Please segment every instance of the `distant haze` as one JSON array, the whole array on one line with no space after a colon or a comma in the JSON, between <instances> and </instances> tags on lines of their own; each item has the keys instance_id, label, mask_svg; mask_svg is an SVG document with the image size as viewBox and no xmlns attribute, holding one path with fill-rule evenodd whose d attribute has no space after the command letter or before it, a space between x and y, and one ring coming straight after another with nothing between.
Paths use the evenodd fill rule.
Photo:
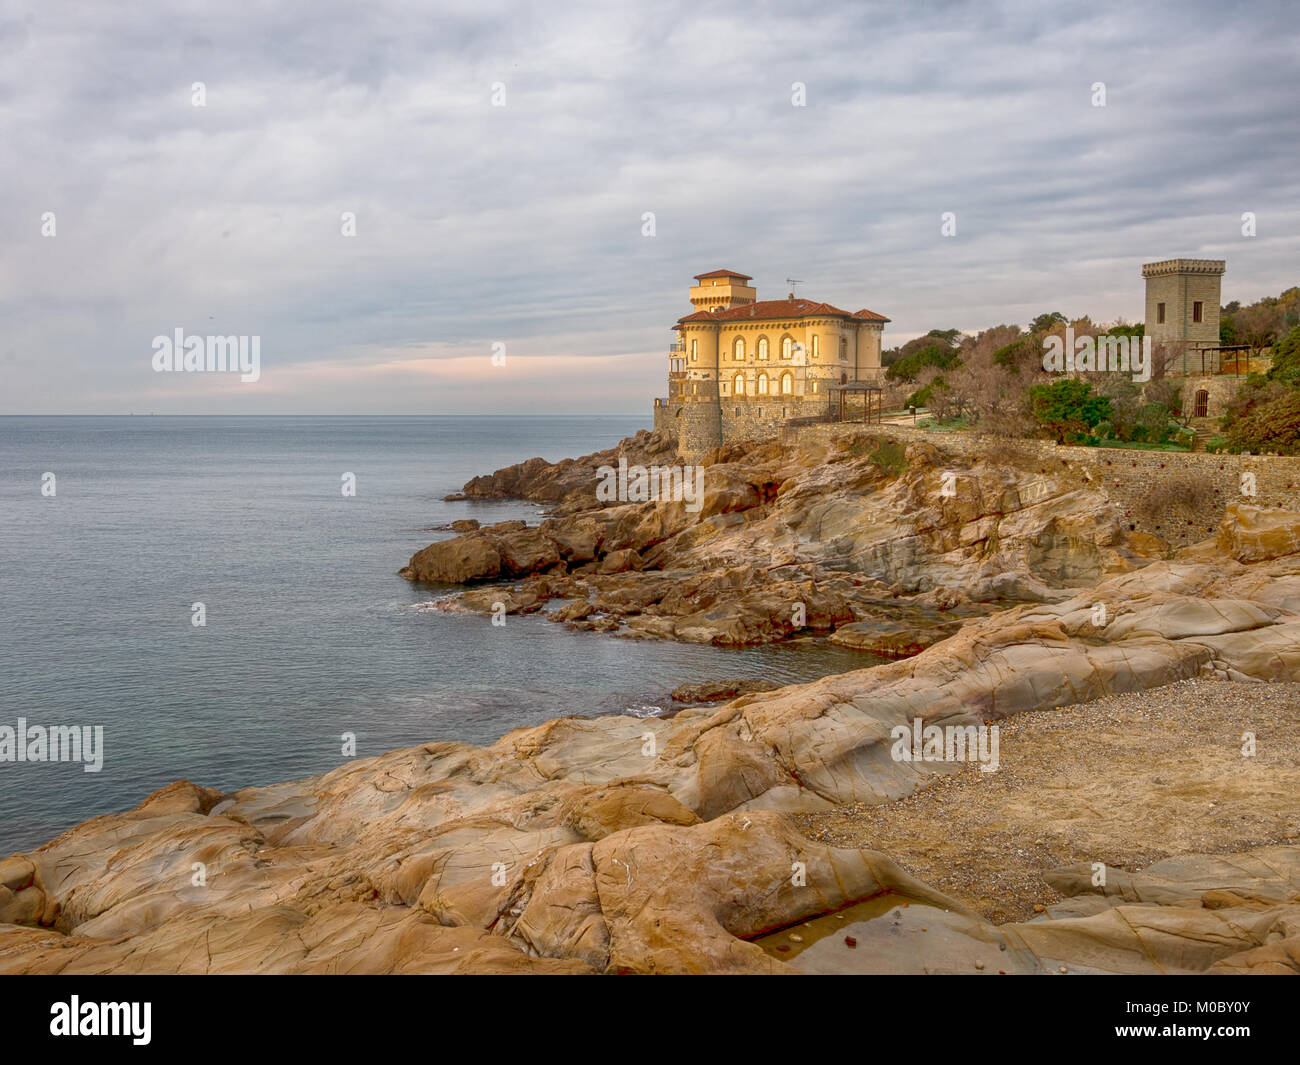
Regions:
<instances>
[{"instance_id":1,"label":"distant haze","mask_svg":"<svg viewBox=\"0 0 1300 1065\"><path fill-rule=\"evenodd\" d=\"M0 2L0 413L305 413L644 412L665 387L665 350L694 273L726 267L753 275L760 299L782 298L797 277L799 295L890 316L886 347L934 328L978 329L1052 310L1104 320L1142 318L1142 262L1181 256L1226 259L1223 299L1248 302L1300 282L1300 160L1296 145L1300 22L1291 3L1022 4L494 3L101 4ZM188 334L260 336L261 377L152 371L152 339L181 328ZM1242 213L1255 213L1257 236L1242 236ZM940 236L943 213L956 215L956 235ZM805 85L806 106L792 105L793 83ZM207 105L193 106L193 83L203 82ZM355 215L356 236L342 235L344 212ZM56 236L41 235L46 212L53 212ZM492 365L493 344L504 344L505 366Z\"/></svg>"}]
</instances>

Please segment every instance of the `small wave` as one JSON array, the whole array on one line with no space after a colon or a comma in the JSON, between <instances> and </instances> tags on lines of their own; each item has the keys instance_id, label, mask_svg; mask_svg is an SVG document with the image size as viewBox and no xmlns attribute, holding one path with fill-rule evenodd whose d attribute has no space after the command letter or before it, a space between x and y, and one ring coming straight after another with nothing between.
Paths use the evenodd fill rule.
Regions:
<instances>
[{"instance_id":1,"label":"small wave","mask_svg":"<svg viewBox=\"0 0 1300 1065\"><path fill-rule=\"evenodd\" d=\"M440 596L436 596L429 600L411 604L403 604L403 608L408 611L417 612L437 611L442 612L447 612L452 609L452 602L461 592L450 592Z\"/></svg>"},{"instance_id":2,"label":"small wave","mask_svg":"<svg viewBox=\"0 0 1300 1065\"><path fill-rule=\"evenodd\" d=\"M629 705L623 709L622 713L642 719L655 718L666 716L672 713L673 709L669 707L646 703Z\"/></svg>"}]
</instances>

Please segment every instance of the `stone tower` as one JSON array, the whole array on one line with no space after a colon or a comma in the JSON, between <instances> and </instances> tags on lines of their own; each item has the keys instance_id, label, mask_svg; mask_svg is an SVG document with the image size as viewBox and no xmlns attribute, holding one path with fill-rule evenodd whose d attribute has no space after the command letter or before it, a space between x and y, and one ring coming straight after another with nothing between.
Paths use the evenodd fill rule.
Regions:
<instances>
[{"instance_id":1,"label":"stone tower","mask_svg":"<svg viewBox=\"0 0 1300 1065\"><path fill-rule=\"evenodd\" d=\"M1145 332L1157 347L1162 347L1173 356L1166 372L1178 372L1187 354L1219 346L1221 282L1226 266L1224 260L1172 259L1143 265L1142 274L1146 282ZM1201 368L1202 358L1198 354L1195 360L1196 370Z\"/></svg>"},{"instance_id":2,"label":"stone tower","mask_svg":"<svg viewBox=\"0 0 1300 1065\"><path fill-rule=\"evenodd\" d=\"M747 283L753 278L738 272L726 270L716 270L695 276L696 285L690 289L690 301L695 311L707 310L720 311L755 303L757 291Z\"/></svg>"}]
</instances>

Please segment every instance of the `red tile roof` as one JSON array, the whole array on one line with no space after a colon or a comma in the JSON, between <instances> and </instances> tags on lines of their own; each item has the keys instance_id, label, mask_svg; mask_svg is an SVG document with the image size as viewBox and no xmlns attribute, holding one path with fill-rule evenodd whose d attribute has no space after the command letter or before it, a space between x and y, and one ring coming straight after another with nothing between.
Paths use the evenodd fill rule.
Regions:
<instances>
[{"instance_id":1,"label":"red tile roof","mask_svg":"<svg viewBox=\"0 0 1300 1065\"><path fill-rule=\"evenodd\" d=\"M854 312L845 311L828 304L800 299L787 299L783 300L760 301L720 311L703 310L680 318L678 322L711 321L734 321L752 319L764 320L809 317L835 317L884 322L891 321L887 317L865 309Z\"/></svg>"},{"instance_id":2,"label":"red tile roof","mask_svg":"<svg viewBox=\"0 0 1300 1065\"><path fill-rule=\"evenodd\" d=\"M694 276L696 280L724 277L736 277L747 281L752 280L752 276L730 270L716 270Z\"/></svg>"}]
</instances>

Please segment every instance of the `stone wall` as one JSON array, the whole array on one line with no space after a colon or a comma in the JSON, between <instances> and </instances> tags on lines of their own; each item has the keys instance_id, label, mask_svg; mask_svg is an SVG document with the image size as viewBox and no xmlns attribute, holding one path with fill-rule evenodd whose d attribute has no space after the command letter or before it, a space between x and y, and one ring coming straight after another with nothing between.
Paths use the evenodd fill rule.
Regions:
<instances>
[{"instance_id":1,"label":"stone wall","mask_svg":"<svg viewBox=\"0 0 1300 1065\"><path fill-rule=\"evenodd\" d=\"M670 399L656 399L654 409L654 430L668 432L675 441L678 453L686 461L695 461L723 442L723 434L716 400L700 400L696 399L678 400ZM765 435L774 435L776 429L769 429Z\"/></svg>"},{"instance_id":2,"label":"stone wall","mask_svg":"<svg viewBox=\"0 0 1300 1065\"><path fill-rule=\"evenodd\" d=\"M780 439L787 444L810 439L833 439L866 431L904 443L922 439L970 463L980 458L1005 459L1019 466L1032 465L1070 487L1100 489L1120 508L1134 530L1156 535L1178 548L1215 535L1226 503L1236 500L1263 506L1300 510L1300 457L1228 455L1059 446L1050 441L996 438L965 432L935 432L899 426L872 427L833 423L782 427ZM1243 494L1243 473L1254 474L1254 496Z\"/></svg>"},{"instance_id":3,"label":"stone wall","mask_svg":"<svg viewBox=\"0 0 1300 1065\"><path fill-rule=\"evenodd\" d=\"M825 395L799 396L773 394L764 396L706 398L694 397L683 400L656 398L654 405L654 429L667 431L674 437L679 455L686 461L697 461L709 451L725 443L775 438L789 419L824 416L830 412L830 401Z\"/></svg>"},{"instance_id":4,"label":"stone wall","mask_svg":"<svg viewBox=\"0 0 1300 1065\"><path fill-rule=\"evenodd\" d=\"M1225 414L1228 406L1235 397L1244 379L1229 375L1190 375L1182 379L1181 405L1183 410L1187 415L1195 416L1195 400L1197 392L1203 390L1208 393L1207 412L1205 416L1219 418ZM1172 378L1176 383L1179 378Z\"/></svg>"}]
</instances>

